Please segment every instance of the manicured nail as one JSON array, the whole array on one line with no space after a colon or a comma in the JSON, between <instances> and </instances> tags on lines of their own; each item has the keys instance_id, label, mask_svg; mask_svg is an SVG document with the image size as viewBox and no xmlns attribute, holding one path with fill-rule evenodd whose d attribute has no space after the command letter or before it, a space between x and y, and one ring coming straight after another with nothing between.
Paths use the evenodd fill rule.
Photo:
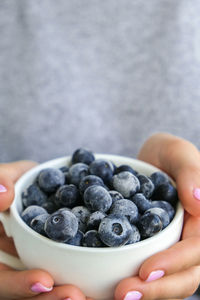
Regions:
<instances>
[{"instance_id":1,"label":"manicured nail","mask_svg":"<svg viewBox=\"0 0 200 300\"><path fill-rule=\"evenodd\" d=\"M200 188L195 188L193 192L194 197L198 200L200 200Z\"/></svg>"},{"instance_id":2,"label":"manicured nail","mask_svg":"<svg viewBox=\"0 0 200 300\"><path fill-rule=\"evenodd\" d=\"M40 293L45 292L49 292L54 288L52 287L49 288L42 285L42 284L38 282L39 283L35 283L32 287L31 285L31 291L33 292Z\"/></svg>"},{"instance_id":3,"label":"manicured nail","mask_svg":"<svg viewBox=\"0 0 200 300\"><path fill-rule=\"evenodd\" d=\"M7 191L6 187L0 184L0 193L6 192Z\"/></svg>"},{"instance_id":4,"label":"manicured nail","mask_svg":"<svg viewBox=\"0 0 200 300\"><path fill-rule=\"evenodd\" d=\"M137 300L141 299L142 295L139 291L131 291L127 293L124 299L125 300Z\"/></svg>"},{"instance_id":5,"label":"manicured nail","mask_svg":"<svg viewBox=\"0 0 200 300\"><path fill-rule=\"evenodd\" d=\"M156 270L158 271L153 271L151 272L146 280L146 282L150 282L158 279L164 276L165 272L162 270Z\"/></svg>"}]
</instances>

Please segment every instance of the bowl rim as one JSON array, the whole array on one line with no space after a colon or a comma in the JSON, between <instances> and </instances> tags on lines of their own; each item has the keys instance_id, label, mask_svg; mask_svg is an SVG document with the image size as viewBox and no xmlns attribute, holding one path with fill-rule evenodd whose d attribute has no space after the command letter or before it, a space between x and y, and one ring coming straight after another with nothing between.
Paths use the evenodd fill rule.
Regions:
<instances>
[{"instance_id":1,"label":"bowl rim","mask_svg":"<svg viewBox=\"0 0 200 300\"><path fill-rule=\"evenodd\" d=\"M36 239L46 243L49 247L56 246L57 248L79 252L102 254L105 253L121 252L127 250L136 249L144 246L147 244L156 242L162 234L164 235L180 222L181 219L183 218L184 210L180 201L178 202L176 211L175 215L173 219L168 226L154 236L148 238L133 244L126 245L115 247L89 247L77 246L66 244L62 242L58 242L53 240L38 233L28 226L22 219L17 209L17 203L16 198L21 197L21 193L20 189L21 187L27 179L34 175L37 175L39 171L51 165L57 168L61 167L56 165L69 162L72 156L64 156L41 163L23 174L18 180L15 185L15 195L14 200L10 208L10 212L15 221L22 230L32 235ZM100 158L110 160L115 160L117 159L125 162L130 161L136 165L135 170L139 166L149 170L154 170L150 172L159 171L166 173L154 166L141 160L124 156L119 155L105 154L94 154L96 159ZM176 186L172 178L168 175L167 175L175 186Z\"/></svg>"}]
</instances>

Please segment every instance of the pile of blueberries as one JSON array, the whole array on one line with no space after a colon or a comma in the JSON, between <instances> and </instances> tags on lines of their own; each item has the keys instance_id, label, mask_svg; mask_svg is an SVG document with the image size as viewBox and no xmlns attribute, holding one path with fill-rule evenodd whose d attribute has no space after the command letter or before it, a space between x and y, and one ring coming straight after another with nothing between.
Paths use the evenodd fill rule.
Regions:
<instances>
[{"instance_id":1,"label":"pile of blueberries","mask_svg":"<svg viewBox=\"0 0 200 300\"><path fill-rule=\"evenodd\" d=\"M79 148L72 154L70 166L65 166L61 168L47 168L40 171L35 180L22 194L23 208L21 216L25 223L38 233L55 241L77 246L92 247L115 247L135 243L153 236L165 228L170 223L174 216L178 199L176 189L169 180L168 176L160 171L152 173L150 176L140 174L129 165L121 165L117 166L111 161L103 159L96 159L92 152L83 148Z\"/></svg>"}]
</instances>

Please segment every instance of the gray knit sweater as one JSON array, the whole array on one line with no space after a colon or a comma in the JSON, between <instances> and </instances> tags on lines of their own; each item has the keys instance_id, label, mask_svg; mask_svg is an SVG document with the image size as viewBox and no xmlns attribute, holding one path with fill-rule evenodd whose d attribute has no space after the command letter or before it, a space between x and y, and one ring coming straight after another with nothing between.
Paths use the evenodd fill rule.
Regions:
<instances>
[{"instance_id":1,"label":"gray knit sweater","mask_svg":"<svg viewBox=\"0 0 200 300\"><path fill-rule=\"evenodd\" d=\"M75 149L81 146L100 153L109 153L136 156L141 145L150 134L157 131L167 131L188 139L200 147L199 117L200 113L200 13L200 1L196 0L117 0L75 0L71 1L65 0L0 0L0 161L9 161L26 158L42 161L69 154Z\"/></svg>"}]
</instances>

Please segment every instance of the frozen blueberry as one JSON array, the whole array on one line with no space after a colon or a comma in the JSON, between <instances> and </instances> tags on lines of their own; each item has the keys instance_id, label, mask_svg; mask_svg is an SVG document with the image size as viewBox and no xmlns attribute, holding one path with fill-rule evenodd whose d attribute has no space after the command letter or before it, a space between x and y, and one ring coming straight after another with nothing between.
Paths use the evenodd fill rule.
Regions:
<instances>
[{"instance_id":1,"label":"frozen blueberry","mask_svg":"<svg viewBox=\"0 0 200 300\"><path fill-rule=\"evenodd\" d=\"M79 186L81 179L88 175L89 175L89 173L88 168L89 168L87 164L81 163L76 163L71 166L69 170L69 177L70 183L75 184L73 185Z\"/></svg>"},{"instance_id":2,"label":"frozen blueberry","mask_svg":"<svg viewBox=\"0 0 200 300\"><path fill-rule=\"evenodd\" d=\"M75 185L71 184L67 185L63 185L57 189L56 196L55 200L58 205L65 207L71 208L75 206L79 203L79 199L80 195L78 189Z\"/></svg>"},{"instance_id":3,"label":"frozen blueberry","mask_svg":"<svg viewBox=\"0 0 200 300\"><path fill-rule=\"evenodd\" d=\"M30 226L30 223L32 219L39 215L43 214L47 214L47 211L43 208L39 206L34 205L30 205L32 206L28 206L22 213L21 216L25 223Z\"/></svg>"},{"instance_id":4,"label":"frozen blueberry","mask_svg":"<svg viewBox=\"0 0 200 300\"><path fill-rule=\"evenodd\" d=\"M164 173L160 171L157 171L153 173L150 176L150 178L154 185L155 189L160 185L164 183L168 183L169 181L169 180L168 176Z\"/></svg>"},{"instance_id":5,"label":"frozen blueberry","mask_svg":"<svg viewBox=\"0 0 200 300\"><path fill-rule=\"evenodd\" d=\"M46 209L49 214L53 213L54 212L59 208L57 204L56 206L55 195L55 193L51 194L50 194L45 203L44 202L41 206Z\"/></svg>"},{"instance_id":6,"label":"frozen blueberry","mask_svg":"<svg viewBox=\"0 0 200 300\"><path fill-rule=\"evenodd\" d=\"M83 232L82 232L79 230L78 230L76 235L72 238L68 240L66 241L68 242L64 242L67 244L77 246L82 246L82 243L84 235Z\"/></svg>"},{"instance_id":7,"label":"frozen blueberry","mask_svg":"<svg viewBox=\"0 0 200 300\"><path fill-rule=\"evenodd\" d=\"M159 216L163 225L163 226L162 230L163 229L169 225L170 221L170 219L167 211L161 208L155 207L153 208L151 208L146 211L145 214L150 213L155 214Z\"/></svg>"},{"instance_id":8,"label":"frozen blueberry","mask_svg":"<svg viewBox=\"0 0 200 300\"><path fill-rule=\"evenodd\" d=\"M123 199L124 198L119 192L114 190L110 190L109 193L110 194L112 199L112 203L113 203L117 200Z\"/></svg>"},{"instance_id":9,"label":"frozen blueberry","mask_svg":"<svg viewBox=\"0 0 200 300\"><path fill-rule=\"evenodd\" d=\"M64 207L57 209L56 213L57 212L58 213L68 211L72 212L72 210L71 209L66 207Z\"/></svg>"},{"instance_id":10,"label":"frozen blueberry","mask_svg":"<svg viewBox=\"0 0 200 300\"><path fill-rule=\"evenodd\" d=\"M149 213L142 215L137 224L137 226L143 239L145 239L154 236L154 235L162 230L163 226L162 222L159 216L155 214Z\"/></svg>"},{"instance_id":11,"label":"frozen blueberry","mask_svg":"<svg viewBox=\"0 0 200 300\"><path fill-rule=\"evenodd\" d=\"M95 175L99 177L103 180L105 184L109 184L112 178L114 170L112 163L109 161L101 159L96 159L91 163L89 167L89 171L91 175Z\"/></svg>"},{"instance_id":12,"label":"frozen blueberry","mask_svg":"<svg viewBox=\"0 0 200 300\"><path fill-rule=\"evenodd\" d=\"M59 169L64 173L67 173L69 171L69 167L68 166L64 166Z\"/></svg>"},{"instance_id":13,"label":"frozen blueberry","mask_svg":"<svg viewBox=\"0 0 200 300\"><path fill-rule=\"evenodd\" d=\"M173 218L175 214L175 210L169 202L164 201L160 200L161 201L157 200L157 201L155 200L153 201L152 202L151 207L159 207L165 209L168 213L170 220L170 222Z\"/></svg>"},{"instance_id":14,"label":"frozen blueberry","mask_svg":"<svg viewBox=\"0 0 200 300\"><path fill-rule=\"evenodd\" d=\"M140 193L143 193L146 198L150 198L152 196L154 189L154 185L150 178L144 175L141 174L137 176L140 182Z\"/></svg>"},{"instance_id":15,"label":"frozen blueberry","mask_svg":"<svg viewBox=\"0 0 200 300\"><path fill-rule=\"evenodd\" d=\"M127 171L131 173L136 176L138 173L138 172L128 165L124 164L122 165L121 165L117 167L116 168L114 173L117 174L124 171Z\"/></svg>"},{"instance_id":16,"label":"frozen blueberry","mask_svg":"<svg viewBox=\"0 0 200 300\"><path fill-rule=\"evenodd\" d=\"M65 209L61 210L63 211L56 212L49 216L46 221L44 227L45 232L50 239L60 242L65 242L72 238L77 234L78 228L78 220L75 215L71 212Z\"/></svg>"},{"instance_id":17,"label":"frozen blueberry","mask_svg":"<svg viewBox=\"0 0 200 300\"><path fill-rule=\"evenodd\" d=\"M79 230L83 232L85 232L87 227L87 222L90 215L90 211L84 206L77 206L73 208L71 209L73 210L71 210L77 218L79 223Z\"/></svg>"},{"instance_id":18,"label":"frozen blueberry","mask_svg":"<svg viewBox=\"0 0 200 300\"><path fill-rule=\"evenodd\" d=\"M62 171L58 169L52 168L48 168L41 170L38 176L38 183L41 189L45 192L50 193L54 192L57 188L65 183L65 177Z\"/></svg>"},{"instance_id":19,"label":"frozen blueberry","mask_svg":"<svg viewBox=\"0 0 200 300\"><path fill-rule=\"evenodd\" d=\"M148 199L141 193L136 193L135 195L131 197L131 201L133 201L138 208L139 211L142 215L147 209L151 208L152 201Z\"/></svg>"},{"instance_id":20,"label":"frozen blueberry","mask_svg":"<svg viewBox=\"0 0 200 300\"><path fill-rule=\"evenodd\" d=\"M55 204L55 203L47 201L48 202L46 202L40 206L43 207L45 210L46 208L46 211L50 214L56 211L58 208Z\"/></svg>"},{"instance_id":21,"label":"frozen blueberry","mask_svg":"<svg viewBox=\"0 0 200 300\"><path fill-rule=\"evenodd\" d=\"M177 192L176 188L170 183L164 183L160 185L159 185L154 192L152 196L152 199L155 200L163 200L169 202L173 207L176 204L178 199Z\"/></svg>"},{"instance_id":22,"label":"frozen blueberry","mask_svg":"<svg viewBox=\"0 0 200 300\"><path fill-rule=\"evenodd\" d=\"M132 231L128 241L126 244L127 245L139 242L141 240L141 236L139 231L137 227L136 226L132 224L131 227L132 227Z\"/></svg>"},{"instance_id":23,"label":"frozen blueberry","mask_svg":"<svg viewBox=\"0 0 200 300\"><path fill-rule=\"evenodd\" d=\"M103 242L105 244L110 247L113 247L125 245L128 241L131 235L132 231L131 225L130 224L125 216L119 215L110 214L102 220L99 226L98 230L100 238Z\"/></svg>"},{"instance_id":24,"label":"frozen blueberry","mask_svg":"<svg viewBox=\"0 0 200 300\"><path fill-rule=\"evenodd\" d=\"M65 166L63 167L60 168L60 169L63 173L65 177L65 183L69 183L70 182L69 179L69 167Z\"/></svg>"},{"instance_id":25,"label":"frozen blueberry","mask_svg":"<svg viewBox=\"0 0 200 300\"><path fill-rule=\"evenodd\" d=\"M86 247L103 247L105 246L101 240L99 236L99 235L98 231L94 230L90 230L86 232L83 239L83 246Z\"/></svg>"},{"instance_id":26,"label":"frozen blueberry","mask_svg":"<svg viewBox=\"0 0 200 300\"><path fill-rule=\"evenodd\" d=\"M113 176L113 186L115 190L116 190L122 194L124 198L129 198L139 191L140 187L140 183L137 177L131 173L127 171L123 171Z\"/></svg>"},{"instance_id":27,"label":"frozen blueberry","mask_svg":"<svg viewBox=\"0 0 200 300\"><path fill-rule=\"evenodd\" d=\"M126 199L119 199L121 200L116 200L112 205L110 211L111 214L117 214L125 216L130 221L128 222L132 223L132 224L137 222L138 220L139 215L138 214L138 209L136 205L130 200Z\"/></svg>"},{"instance_id":28,"label":"frozen blueberry","mask_svg":"<svg viewBox=\"0 0 200 300\"><path fill-rule=\"evenodd\" d=\"M92 213L91 213L88 219L87 224L87 229L90 230L94 229L98 230L100 222L101 222L104 217L106 217L106 214L100 211L96 211Z\"/></svg>"},{"instance_id":29,"label":"frozen blueberry","mask_svg":"<svg viewBox=\"0 0 200 300\"><path fill-rule=\"evenodd\" d=\"M97 211L107 212L110 208L112 204L112 199L109 193L104 187L97 185L92 185L85 190L83 200L84 198L84 202L87 208L92 211Z\"/></svg>"},{"instance_id":30,"label":"frozen blueberry","mask_svg":"<svg viewBox=\"0 0 200 300\"><path fill-rule=\"evenodd\" d=\"M47 214L42 214L37 216L31 220L30 225L30 226L34 231L38 232L38 233L46 236L46 234L44 230L44 225L46 221L49 216L49 214L45 213Z\"/></svg>"},{"instance_id":31,"label":"frozen blueberry","mask_svg":"<svg viewBox=\"0 0 200 300\"><path fill-rule=\"evenodd\" d=\"M89 175L82 178L82 180L80 182L79 186L79 190L81 194L84 194L84 191L90 186L95 185L99 185L105 187L103 180L99 177L95 175Z\"/></svg>"},{"instance_id":32,"label":"frozen blueberry","mask_svg":"<svg viewBox=\"0 0 200 300\"><path fill-rule=\"evenodd\" d=\"M36 205L40 206L47 201L47 196L40 188L35 182L34 184L32 184L28 187L26 192L23 196L22 198L23 200L23 204L27 207L31 205Z\"/></svg>"},{"instance_id":33,"label":"frozen blueberry","mask_svg":"<svg viewBox=\"0 0 200 300\"><path fill-rule=\"evenodd\" d=\"M73 164L81 162L82 163L88 164L88 165L93 162L95 158L92 152L88 150L83 148L80 148L76 150L72 155L72 162Z\"/></svg>"}]
</instances>

